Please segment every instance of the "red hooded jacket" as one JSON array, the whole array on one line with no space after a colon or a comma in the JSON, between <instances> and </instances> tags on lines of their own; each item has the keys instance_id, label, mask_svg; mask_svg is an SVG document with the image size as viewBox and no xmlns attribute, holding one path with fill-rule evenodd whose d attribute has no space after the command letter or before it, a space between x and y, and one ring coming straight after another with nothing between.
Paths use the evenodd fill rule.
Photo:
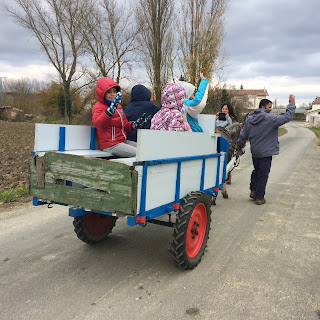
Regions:
<instances>
[{"instance_id":1,"label":"red hooded jacket","mask_svg":"<svg viewBox=\"0 0 320 320\"><path fill-rule=\"evenodd\" d=\"M96 86L96 91L98 102L94 105L92 113L92 119L93 123L97 130L97 134L100 148L105 149L117 144L125 141L127 137L126 131L132 131L131 124L133 123L128 121L120 104L118 106L116 111L112 117L108 116L105 112L108 108L108 107L104 101L105 94L110 88L115 87L120 91L120 86L114 81L107 77L98 79Z\"/></svg>"}]
</instances>

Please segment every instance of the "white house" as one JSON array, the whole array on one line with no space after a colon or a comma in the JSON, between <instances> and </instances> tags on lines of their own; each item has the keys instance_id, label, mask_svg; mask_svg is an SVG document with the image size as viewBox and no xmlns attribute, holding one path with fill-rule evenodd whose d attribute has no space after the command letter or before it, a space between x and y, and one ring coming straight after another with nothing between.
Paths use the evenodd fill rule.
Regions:
<instances>
[{"instance_id":1,"label":"white house","mask_svg":"<svg viewBox=\"0 0 320 320\"><path fill-rule=\"evenodd\" d=\"M311 127L320 127L320 97L318 97L313 101L312 105L312 109L306 112L306 122L310 124L308 125Z\"/></svg>"},{"instance_id":2,"label":"white house","mask_svg":"<svg viewBox=\"0 0 320 320\"><path fill-rule=\"evenodd\" d=\"M261 100L266 98L268 95L267 89L266 91L265 87L264 89L227 89L227 92L231 95L236 99L238 100L242 100L245 104L245 105L248 110L249 111L254 109L259 108L259 104Z\"/></svg>"}]
</instances>

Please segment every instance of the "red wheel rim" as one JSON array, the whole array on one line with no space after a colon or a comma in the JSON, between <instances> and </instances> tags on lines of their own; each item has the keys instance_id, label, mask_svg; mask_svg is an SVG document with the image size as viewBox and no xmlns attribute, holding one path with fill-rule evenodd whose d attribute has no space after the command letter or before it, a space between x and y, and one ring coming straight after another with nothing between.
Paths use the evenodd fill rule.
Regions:
<instances>
[{"instance_id":1,"label":"red wheel rim","mask_svg":"<svg viewBox=\"0 0 320 320\"><path fill-rule=\"evenodd\" d=\"M207 211L205 205L202 203L197 204L192 213L188 226L186 240L186 251L189 258L194 258L199 252L203 243L206 231L207 225Z\"/></svg>"},{"instance_id":2,"label":"red wheel rim","mask_svg":"<svg viewBox=\"0 0 320 320\"><path fill-rule=\"evenodd\" d=\"M114 217L100 214L92 212L93 213L86 214L84 217L84 223L87 230L87 231L93 235L99 235L104 233L113 221Z\"/></svg>"}]
</instances>

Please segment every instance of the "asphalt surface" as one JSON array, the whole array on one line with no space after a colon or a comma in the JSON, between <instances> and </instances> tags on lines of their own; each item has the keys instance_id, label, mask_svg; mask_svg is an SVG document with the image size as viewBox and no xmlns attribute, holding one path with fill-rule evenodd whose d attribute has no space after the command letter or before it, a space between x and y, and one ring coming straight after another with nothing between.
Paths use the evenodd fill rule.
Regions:
<instances>
[{"instance_id":1,"label":"asphalt surface","mask_svg":"<svg viewBox=\"0 0 320 320\"><path fill-rule=\"evenodd\" d=\"M286 125L288 133L280 139L280 155L274 157L266 195L266 204L258 207L249 198L249 179L252 168L249 149L241 159L240 166L233 171L232 184L228 186L229 200L218 196L217 205L212 207L212 225L207 249L201 262L193 271L182 271L174 265L169 248L172 229L162 226L128 227L125 219L119 219L113 232L105 242L92 246L83 243L76 236L66 207L58 206L49 209L44 206L26 208L13 212L4 212L0 217L0 319L221 319L320 319L320 204L319 200L320 162L320 149L312 132L293 122Z\"/></svg>"}]
</instances>

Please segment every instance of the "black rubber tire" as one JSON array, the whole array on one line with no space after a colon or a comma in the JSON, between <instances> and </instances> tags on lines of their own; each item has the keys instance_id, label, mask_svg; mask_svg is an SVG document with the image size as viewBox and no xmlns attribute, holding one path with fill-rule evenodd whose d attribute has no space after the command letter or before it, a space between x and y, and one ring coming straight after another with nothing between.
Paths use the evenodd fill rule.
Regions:
<instances>
[{"instance_id":1,"label":"black rubber tire","mask_svg":"<svg viewBox=\"0 0 320 320\"><path fill-rule=\"evenodd\" d=\"M206 245L209 238L209 233L211 225L211 204L208 195L200 191L195 191L197 192L192 192L182 199L180 206L179 212L177 214L176 221L174 225L174 229L172 246L172 250L176 264L179 268L184 269L192 269L198 265L205 251ZM207 215L204 237L200 248L198 252L194 257L190 258L187 251L187 232L190 220L195 207L202 202L206 210L206 217Z\"/></svg>"},{"instance_id":2,"label":"black rubber tire","mask_svg":"<svg viewBox=\"0 0 320 320\"><path fill-rule=\"evenodd\" d=\"M102 241L106 239L111 232L116 223L117 217L109 216L92 212L82 216L75 217L73 223L75 232L78 238L82 241L89 244L94 244ZM97 232L93 233L88 225L88 218L90 218L90 215L98 215L98 221L94 222L95 223L103 222L104 226ZM95 226L91 224L91 228Z\"/></svg>"}]
</instances>

